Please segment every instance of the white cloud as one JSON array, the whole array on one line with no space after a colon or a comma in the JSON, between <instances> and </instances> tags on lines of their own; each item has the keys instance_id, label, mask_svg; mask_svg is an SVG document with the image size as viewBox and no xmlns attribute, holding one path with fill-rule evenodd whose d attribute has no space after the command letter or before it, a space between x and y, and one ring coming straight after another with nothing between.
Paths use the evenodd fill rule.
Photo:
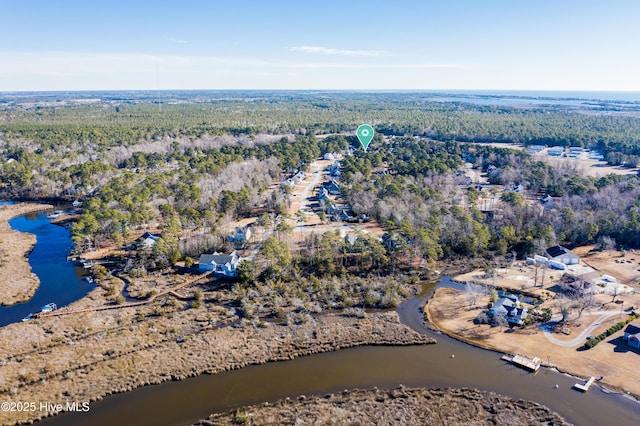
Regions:
<instances>
[{"instance_id":1,"label":"white cloud","mask_svg":"<svg viewBox=\"0 0 640 426\"><path fill-rule=\"evenodd\" d=\"M123 53L64 52L60 51L28 52L15 52L6 51L0 52L3 58L3 67L0 67L0 75L23 74L39 75L56 74L110 73L129 72L183 72L204 70L221 67L237 69L241 68L304 69L416 69L441 68L469 68L463 64L451 63L405 63L398 61L392 61L376 64L352 62L284 61L266 60L236 57L169 55L158 55Z\"/></svg>"},{"instance_id":2,"label":"white cloud","mask_svg":"<svg viewBox=\"0 0 640 426\"><path fill-rule=\"evenodd\" d=\"M386 52L377 50L347 50L330 48L318 46L295 46L290 48L291 51L294 51L308 53L319 53L329 55L349 56L372 57L384 56Z\"/></svg>"},{"instance_id":3,"label":"white cloud","mask_svg":"<svg viewBox=\"0 0 640 426\"><path fill-rule=\"evenodd\" d=\"M154 55L138 53L125 53L50 51L29 52L0 50L3 64L0 68L0 90L56 90L173 88L185 87L206 88L314 88L329 88L339 81L339 88L375 88L382 82L411 83L405 76L448 72L449 69L465 69L469 66L454 63L404 62L397 60L380 60L370 64L365 59L348 61L332 60L327 61L315 60L311 61L264 59L245 57L182 55Z\"/></svg>"},{"instance_id":4,"label":"white cloud","mask_svg":"<svg viewBox=\"0 0 640 426\"><path fill-rule=\"evenodd\" d=\"M168 42L176 44L186 44L189 42L186 40L169 36L168 36L164 39Z\"/></svg>"}]
</instances>

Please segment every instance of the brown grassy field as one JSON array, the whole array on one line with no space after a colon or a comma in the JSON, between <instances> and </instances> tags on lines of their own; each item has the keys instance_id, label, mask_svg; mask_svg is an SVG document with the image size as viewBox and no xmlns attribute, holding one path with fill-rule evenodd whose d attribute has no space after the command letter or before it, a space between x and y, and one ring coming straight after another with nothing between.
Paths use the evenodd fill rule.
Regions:
<instances>
[{"instance_id":1,"label":"brown grassy field","mask_svg":"<svg viewBox=\"0 0 640 426\"><path fill-rule=\"evenodd\" d=\"M347 424L368 425L485 425L490 424L507 425L568 425L566 421L546 407L533 402L513 399L490 392L485 392L473 389L410 389L400 387L390 390L356 390L322 396L300 397L296 400L286 399L273 404L265 404L243 408L227 414L213 415L208 419L200 421L198 425L268 424L323 425Z\"/></svg>"},{"instance_id":2,"label":"brown grassy field","mask_svg":"<svg viewBox=\"0 0 640 426\"><path fill-rule=\"evenodd\" d=\"M114 306L114 299L124 284L115 277L108 277L87 296L63 309L60 316L48 316L0 328L0 402L15 400L70 402L75 401L94 401L112 393L125 392L133 388L174 379L178 380L205 373L214 373L272 361L292 359L299 356L370 344L387 345L408 345L434 343L430 339L401 324L395 312L369 314L364 318L324 315L299 324L242 321L229 306L215 282L203 283L179 290L188 300L167 295L147 304L100 311L68 313L106 306ZM164 289L190 277L157 275L134 281L130 286L143 294L150 289ZM53 413L46 411L31 412L0 412L0 424L28 422ZM196 307L190 294L197 289L203 293L202 303Z\"/></svg>"}]
</instances>

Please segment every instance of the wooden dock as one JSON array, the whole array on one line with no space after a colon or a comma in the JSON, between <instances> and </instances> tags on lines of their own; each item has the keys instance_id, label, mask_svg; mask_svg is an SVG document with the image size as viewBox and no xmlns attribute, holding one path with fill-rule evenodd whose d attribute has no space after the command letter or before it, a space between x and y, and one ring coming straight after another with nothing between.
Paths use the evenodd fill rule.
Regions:
<instances>
[{"instance_id":1,"label":"wooden dock","mask_svg":"<svg viewBox=\"0 0 640 426\"><path fill-rule=\"evenodd\" d=\"M574 384L574 388L575 388L583 392L587 392L592 384L594 383L595 379L595 377L590 377L585 384L582 384L578 383Z\"/></svg>"},{"instance_id":2,"label":"wooden dock","mask_svg":"<svg viewBox=\"0 0 640 426\"><path fill-rule=\"evenodd\" d=\"M537 372L540 367L540 357L535 357L532 359L517 354L513 355L509 354L505 354L500 358L511 363L517 366L528 370L533 372Z\"/></svg>"}]
</instances>

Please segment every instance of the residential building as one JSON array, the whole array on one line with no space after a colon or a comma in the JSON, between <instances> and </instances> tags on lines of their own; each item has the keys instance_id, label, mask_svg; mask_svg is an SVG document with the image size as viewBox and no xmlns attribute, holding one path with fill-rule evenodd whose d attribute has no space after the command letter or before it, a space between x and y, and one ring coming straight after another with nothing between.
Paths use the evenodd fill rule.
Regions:
<instances>
[{"instance_id":1,"label":"residential building","mask_svg":"<svg viewBox=\"0 0 640 426\"><path fill-rule=\"evenodd\" d=\"M329 193L329 194L336 195L341 195L341 188L339 184L336 180L332 179L329 183L325 185L326 188Z\"/></svg>"},{"instance_id":2,"label":"residential building","mask_svg":"<svg viewBox=\"0 0 640 426\"><path fill-rule=\"evenodd\" d=\"M640 349L640 327L632 324L629 324L624 331L623 340L627 342L629 346Z\"/></svg>"},{"instance_id":3,"label":"residential building","mask_svg":"<svg viewBox=\"0 0 640 426\"><path fill-rule=\"evenodd\" d=\"M495 302L489 311L493 315L499 315L504 316L508 323L522 325L528 316L528 309L521 304L517 296L510 294L506 294Z\"/></svg>"},{"instance_id":4,"label":"residential building","mask_svg":"<svg viewBox=\"0 0 640 426\"><path fill-rule=\"evenodd\" d=\"M137 249L152 249L159 238L162 236L158 234L153 234L149 232L145 232L145 233L135 241Z\"/></svg>"},{"instance_id":5,"label":"residential building","mask_svg":"<svg viewBox=\"0 0 640 426\"><path fill-rule=\"evenodd\" d=\"M199 261L199 270L203 272L208 271L213 271L215 274L227 277L237 277L237 267L241 259L234 250L233 252L227 255L217 253L209 254L201 254Z\"/></svg>"}]
</instances>

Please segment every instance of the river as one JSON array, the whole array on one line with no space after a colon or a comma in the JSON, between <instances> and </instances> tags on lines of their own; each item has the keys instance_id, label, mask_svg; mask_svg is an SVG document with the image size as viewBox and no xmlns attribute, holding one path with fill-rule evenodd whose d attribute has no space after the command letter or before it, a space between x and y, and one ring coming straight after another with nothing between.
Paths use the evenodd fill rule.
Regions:
<instances>
[{"instance_id":1,"label":"river","mask_svg":"<svg viewBox=\"0 0 640 426\"><path fill-rule=\"evenodd\" d=\"M34 295L29 301L6 307L0 305L0 327L19 321L30 313L39 312L41 306L53 302L59 307L66 305L83 297L96 286L83 279L83 269L66 261L67 252L70 247L70 232L68 228L51 224L45 213L40 212L12 218L9 222L11 228L23 232L27 232L35 235L37 240L35 248L29 255L29 263L33 271L39 278L41 283Z\"/></svg>"},{"instance_id":2,"label":"river","mask_svg":"<svg viewBox=\"0 0 640 426\"><path fill-rule=\"evenodd\" d=\"M585 394L570 389L577 379L544 368L537 374L531 374L503 362L497 353L476 348L426 329L422 324L421 306L434 287L425 287L424 292L404 302L398 309L402 321L409 326L438 340L436 345L401 347L362 347L304 357L295 360L248 367L215 375L205 375L177 382L171 382L140 388L125 394L114 395L92 404L89 413L67 413L45 421L46 425L76 425L91 424L97 426L119 424L152 425L188 425L215 412L224 412L243 406L300 395L323 394L355 388L393 387L401 384L412 387L470 387L492 391L512 397L532 400L546 405L576 425L602 424L635 425L640 417L640 404L621 395L606 394L597 385Z\"/></svg>"},{"instance_id":3,"label":"river","mask_svg":"<svg viewBox=\"0 0 640 426\"><path fill-rule=\"evenodd\" d=\"M576 379L545 369L534 375L503 362L497 353L476 348L428 330L423 326L420 307L434 288L426 285L422 293L403 302L398 309L401 321L414 329L437 339L437 345L402 347L362 347L303 357L295 360L248 367L215 375L204 375L182 381L143 387L124 394L114 395L92 404L88 413L65 413L43 421L43 425L177 425L190 424L215 412L223 412L247 405L301 395L323 394L355 388L392 387L401 384L412 387L471 387L543 403L576 425L602 424L635 425L640 417L640 404L624 396L604 393L597 385L584 395L571 389ZM28 258L34 272L40 277L41 285L32 300L24 304L0 309L0 319L3 324L13 322L47 302L67 304L84 296L93 286L80 279L82 271L65 261L70 242L68 229L50 224L42 213L12 219L10 224L15 229L36 234L38 243ZM446 276L441 285L451 285Z\"/></svg>"}]
</instances>

